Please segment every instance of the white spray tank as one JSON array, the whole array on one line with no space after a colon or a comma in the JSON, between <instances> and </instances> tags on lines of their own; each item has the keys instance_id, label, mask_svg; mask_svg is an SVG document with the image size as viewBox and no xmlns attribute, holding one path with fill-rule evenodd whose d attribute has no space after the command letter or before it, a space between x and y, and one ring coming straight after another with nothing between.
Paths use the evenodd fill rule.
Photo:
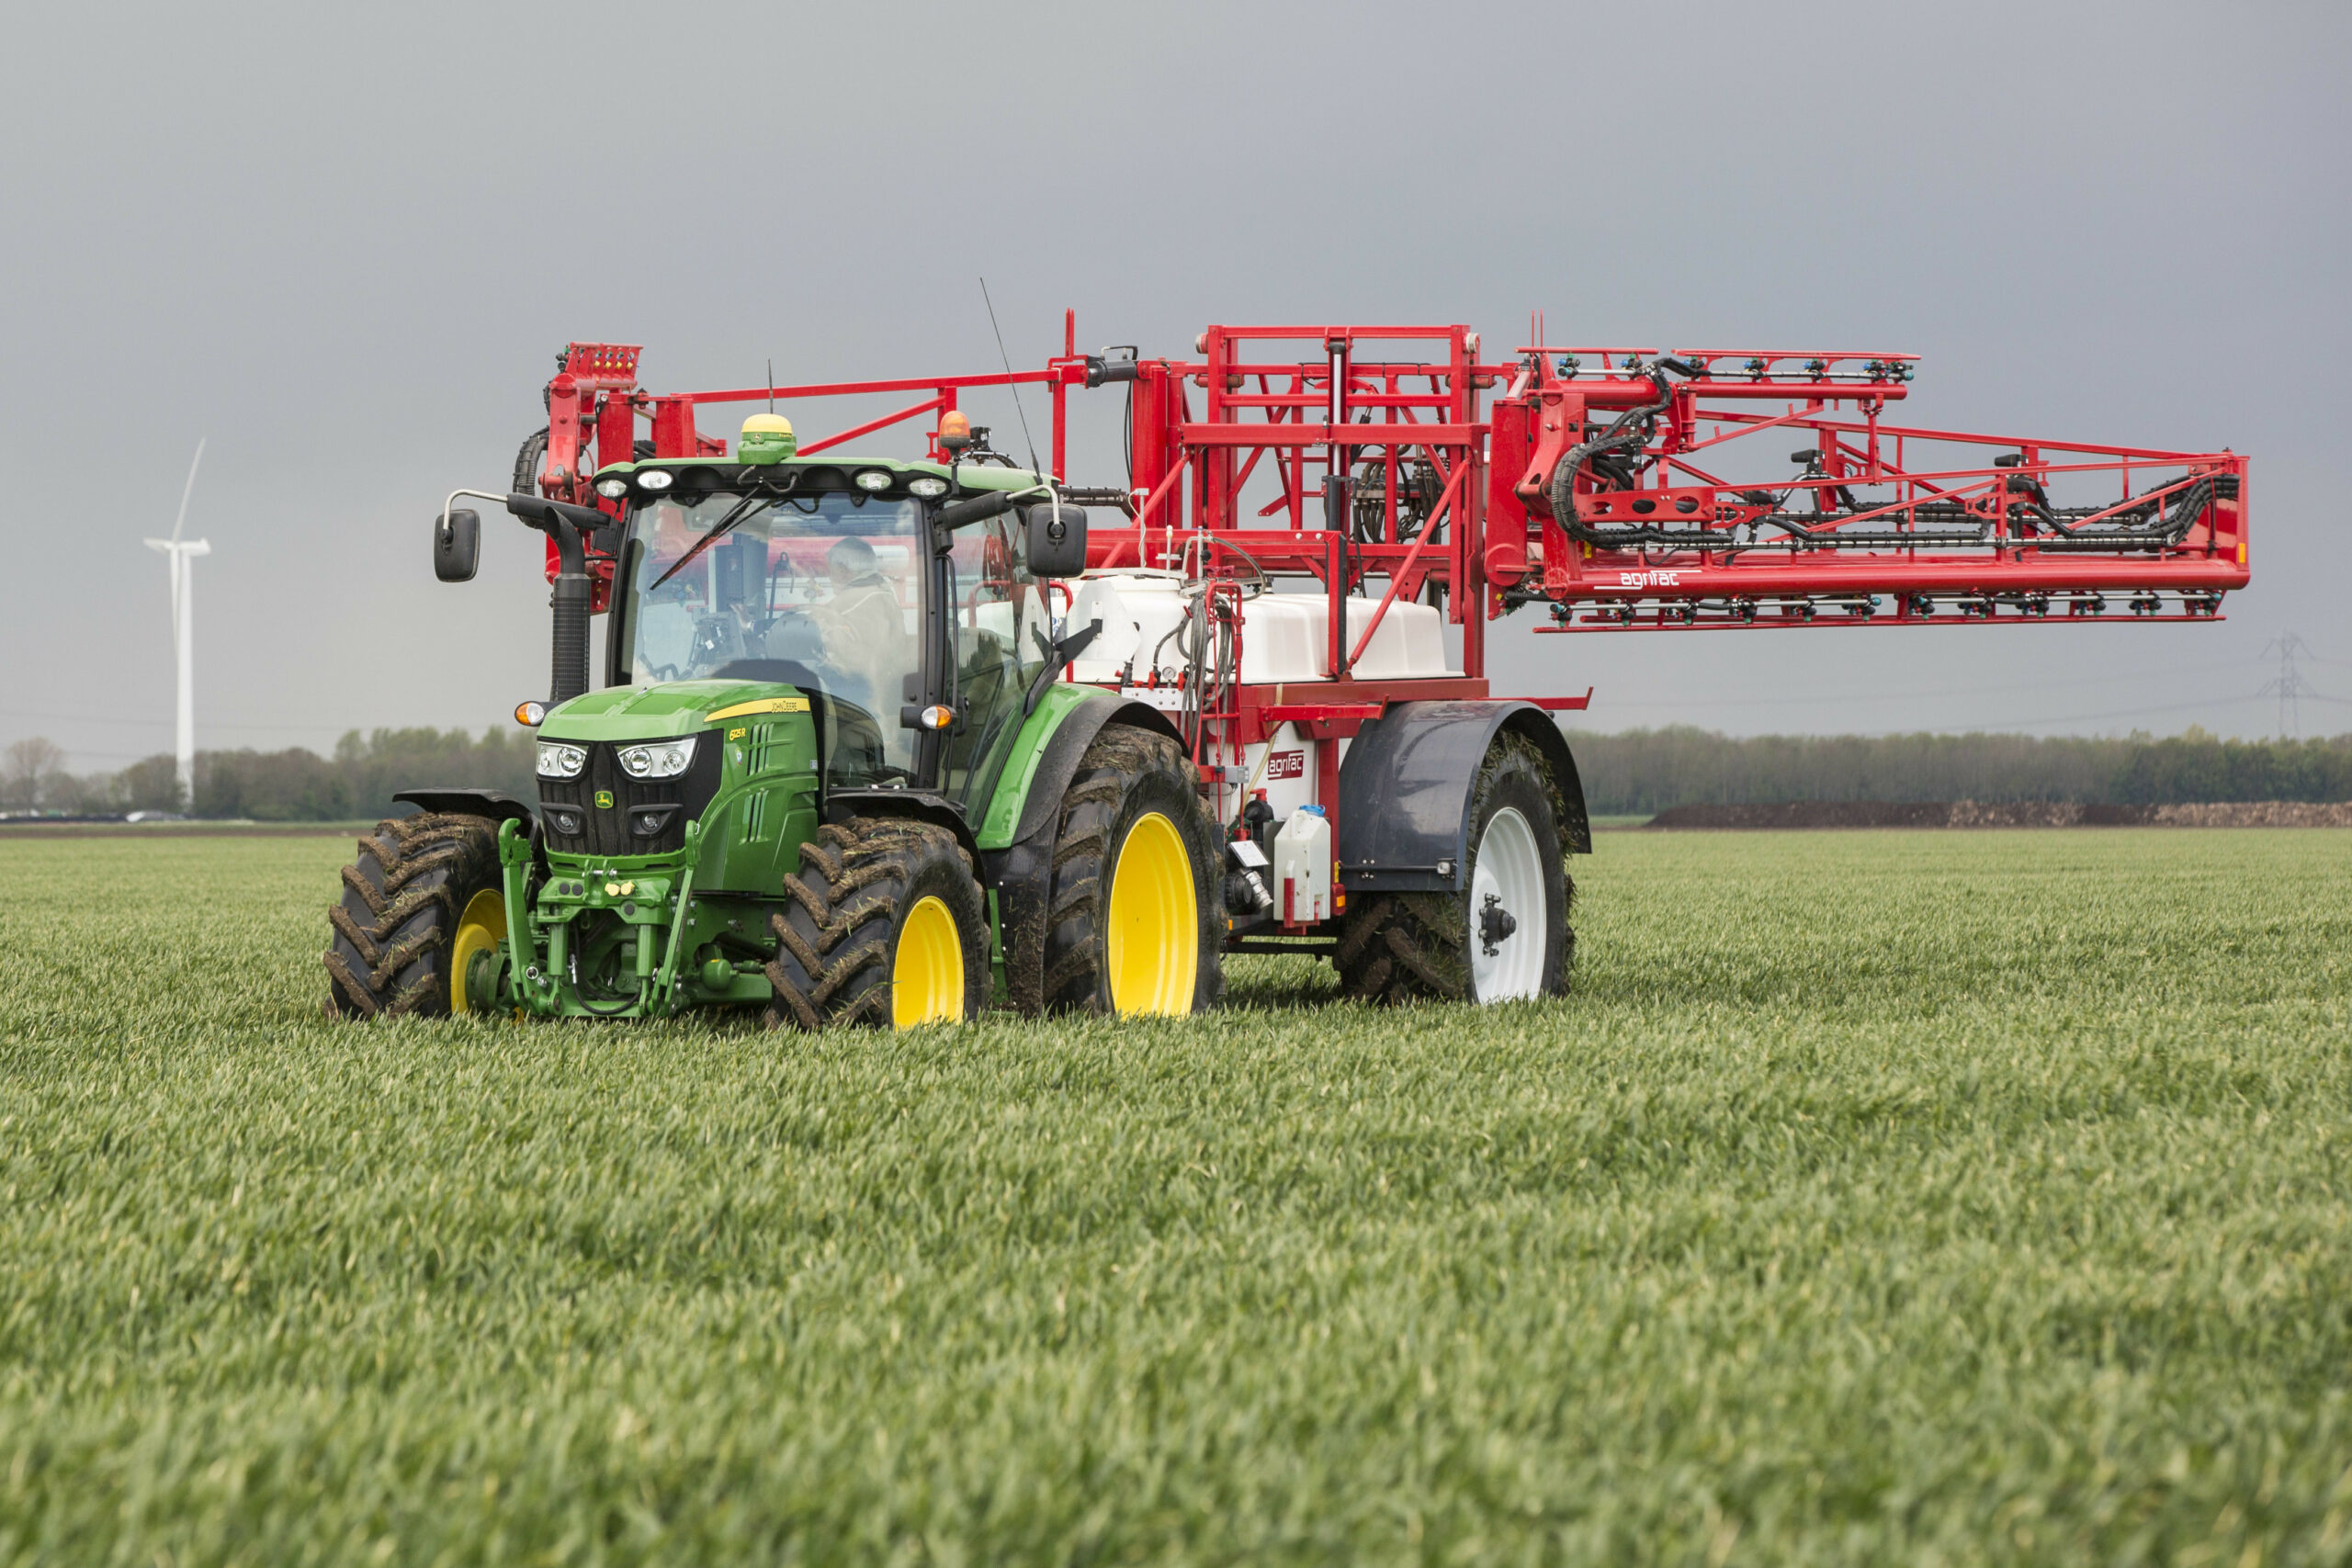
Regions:
<instances>
[{"instance_id":1,"label":"white spray tank","mask_svg":"<svg viewBox=\"0 0 2352 1568\"><path fill-rule=\"evenodd\" d=\"M1332 844L1330 825L1321 806L1306 805L1293 810L1275 837L1272 866L1277 918L1284 924L1311 924L1332 918Z\"/></svg>"}]
</instances>

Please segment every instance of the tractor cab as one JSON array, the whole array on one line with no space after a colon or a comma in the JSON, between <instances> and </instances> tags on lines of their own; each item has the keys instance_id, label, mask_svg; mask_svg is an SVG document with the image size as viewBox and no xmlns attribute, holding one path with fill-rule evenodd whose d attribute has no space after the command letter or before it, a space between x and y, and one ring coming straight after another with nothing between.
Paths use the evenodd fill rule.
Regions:
<instances>
[{"instance_id":1,"label":"tractor cab","mask_svg":"<svg viewBox=\"0 0 2352 1568\"><path fill-rule=\"evenodd\" d=\"M750 681L788 685L811 699L825 795L879 789L922 791L976 814L1001 768L1055 640L1048 604L1031 557L1028 511L1014 497L1050 500L1048 489L1026 470L830 458L751 463L706 460L623 465L598 475L599 492L626 503L618 536L605 674L607 686L649 687L681 682Z\"/></svg>"}]
</instances>

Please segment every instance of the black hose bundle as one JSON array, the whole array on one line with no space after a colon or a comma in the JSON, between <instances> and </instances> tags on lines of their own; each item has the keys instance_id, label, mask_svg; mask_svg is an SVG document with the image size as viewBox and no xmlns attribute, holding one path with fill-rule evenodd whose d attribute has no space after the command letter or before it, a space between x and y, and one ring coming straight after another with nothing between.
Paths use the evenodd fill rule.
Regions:
<instances>
[{"instance_id":1,"label":"black hose bundle","mask_svg":"<svg viewBox=\"0 0 2352 1568\"><path fill-rule=\"evenodd\" d=\"M1595 458L1606 458L1625 447L1641 448L1655 432L1655 418L1670 405L1671 396L1664 369L1656 365L1644 371L1657 396L1654 402L1627 409L1600 434L1568 449L1555 470L1549 491L1554 516L1574 537L1588 543L1600 543L1600 533L1579 522L1574 507L1574 479L1577 472ZM1632 469L1621 462L1610 465L1614 471L1606 475L1630 488ZM1656 531L1640 526L1606 530L1611 535L1641 534Z\"/></svg>"}]
</instances>

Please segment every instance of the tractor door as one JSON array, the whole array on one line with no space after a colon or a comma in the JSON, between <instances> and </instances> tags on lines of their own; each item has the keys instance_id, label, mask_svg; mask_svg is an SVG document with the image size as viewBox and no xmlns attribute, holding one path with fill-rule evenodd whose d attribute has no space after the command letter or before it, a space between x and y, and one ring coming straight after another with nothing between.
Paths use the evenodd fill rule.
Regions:
<instances>
[{"instance_id":1,"label":"tractor door","mask_svg":"<svg viewBox=\"0 0 2352 1568\"><path fill-rule=\"evenodd\" d=\"M971 820L981 816L1023 720L1023 695L1046 660L1041 645L1051 637L1041 586L1028 571L1018 510L961 529L944 560L944 604L953 623L946 630L954 685L949 701L959 716L944 746L938 780L940 794L959 802Z\"/></svg>"}]
</instances>

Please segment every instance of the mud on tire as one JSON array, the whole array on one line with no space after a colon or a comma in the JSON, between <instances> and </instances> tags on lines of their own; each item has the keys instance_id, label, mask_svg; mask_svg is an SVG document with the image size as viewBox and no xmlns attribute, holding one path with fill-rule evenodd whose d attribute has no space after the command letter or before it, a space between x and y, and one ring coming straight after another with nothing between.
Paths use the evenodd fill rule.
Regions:
<instances>
[{"instance_id":1,"label":"mud on tire","mask_svg":"<svg viewBox=\"0 0 2352 1568\"><path fill-rule=\"evenodd\" d=\"M1224 997L1222 885L1218 834L1202 805L1193 770L1181 744L1163 735L1117 723L1105 726L1085 750L1063 800L1049 879L1043 960L1046 1010L1114 1013L1108 947L1111 871L1136 822L1156 812L1174 823L1191 855L1196 912L1197 968L1190 1011L1218 1007Z\"/></svg>"},{"instance_id":2,"label":"mud on tire","mask_svg":"<svg viewBox=\"0 0 2352 1568\"><path fill-rule=\"evenodd\" d=\"M502 887L495 822L473 815L428 813L380 822L369 836L359 840L355 863L343 870L344 897L329 911L334 941L322 958L331 981L325 1010L329 1018L447 1017L451 1011L449 952L461 915L475 894Z\"/></svg>"},{"instance_id":3,"label":"mud on tire","mask_svg":"<svg viewBox=\"0 0 2352 1568\"><path fill-rule=\"evenodd\" d=\"M775 997L764 1018L768 1027L814 1030L857 1024L890 1025L893 1021L893 967L900 930L908 915L925 897L937 897L945 906L962 941L965 984L964 1019L975 1018L986 1001L990 976L985 900L967 852L950 830L906 818L860 818L821 828L818 839L800 846L800 870L784 882L788 908L770 918L777 949L765 972Z\"/></svg>"},{"instance_id":4,"label":"mud on tire","mask_svg":"<svg viewBox=\"0 0 2352 1568\"><path fill-rule=\"evenodd\" d=\"M1469 951L1471 918L1467 894L1398 892L1351 897L1333 955L1343 994L1381 1003L1420 999L1475 999ZM1568 919L1575 892L1561 855L1559 824L1565 815L1551 771L1533 744L1507 731L1496 737L1473 785L1468 840L1474 852L1495 812L1510 806L1528 818L1545 853L1548 946L1542 989L1547 996L1566 993L1576 942ZM1471 867L1464 867L1464 888L1470 884Z\"/></svg>"}]
</instances>

